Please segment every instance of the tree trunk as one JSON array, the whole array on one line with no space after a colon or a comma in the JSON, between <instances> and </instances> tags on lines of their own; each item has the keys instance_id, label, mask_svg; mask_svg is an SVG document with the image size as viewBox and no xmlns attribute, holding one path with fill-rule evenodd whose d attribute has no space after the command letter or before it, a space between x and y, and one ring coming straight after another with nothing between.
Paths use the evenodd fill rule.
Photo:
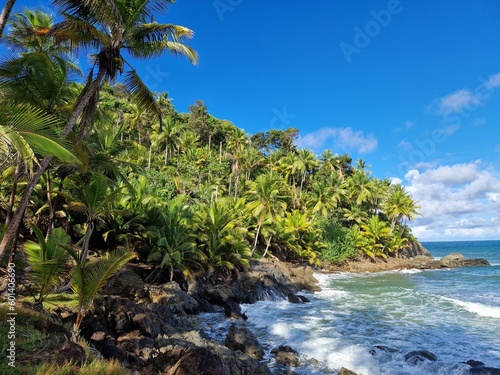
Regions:
<instances>
[{"instance_id":1,"label":"tree trunk","mask_svg":"<svg viewBox=\"0 0 500 375\"><path fill-rule=\"evenodd\" d=\"M7 0L5 5L0 16L0 40L2 36L2 35L12 9L15 3L15 0Z\"/></svg>"},{"instance_id":2,"label":"tree trunk","mask_svg":"<svg viewBox=\"0 0 500 375\"><path fill-rule=\"evenodd\" d=\"M258 239L259 234L261 229L262 223L263 222L259 222L259 224L257 230L255 239L252 251L251 252L252 257L254 253L257 245Z\"/></svg>"},{"instance_id":3,"label":"tree trunk","mask_svg":"<svg viewBox=\"0 0 500 375\"><path fill-rule=\"evenodd\" d=\"M29 203L32 194L40 178L48 167L53 157L48 155L40 163L38 168L33 175L27 185L17 209L12 218L12 220L7 227L3 238L0 244L0 262L5 254L11 245L18 232L25 211ZM88 82L82 91L76 102L75 106L71 115L67 123L60 136L63 140L68 136L88 103L95 93L100 87L106 73L103 69L94 80Z\"/></svg>"},{"instance_id":4,"label":"tree trunk","mask_svg":"<svg viewBox=\"0 0 500 375\"><path fill-rule=\"evenodd\" d=\"M82 245L82 251L80 259L80 264L83 266L87 260L89 249L90 238L93 232L94 228L94 223L91 221L87 223L87 231L84 238Z\"/></svg>"},{"instance_id":5,"label":"tree trunk","mask_svg":"<svg viewBox=\"0 0 500 375\"><path fill-rule=\"evenodd\" d=\"M15 171L13 177L13 183L9 200L9 203L6 215L6 224L8 224L11 220L13 213L13 209L15 202L15 197L17 193L18 179L20 168L20 160L17 160Z\"/></svg>"}]
</instances>

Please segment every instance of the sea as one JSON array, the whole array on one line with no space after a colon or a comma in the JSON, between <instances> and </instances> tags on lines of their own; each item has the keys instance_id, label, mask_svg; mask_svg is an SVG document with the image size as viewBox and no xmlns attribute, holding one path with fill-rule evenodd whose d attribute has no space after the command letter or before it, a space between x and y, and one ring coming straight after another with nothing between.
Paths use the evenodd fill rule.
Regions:
<instances>
[{"instance_id":1,"label":"sea","mask_svg":"<svg viewBox=\"0 0 500 375\"><path fill-rule=\"evenodd\" d=\"M287 345L299 352L303 365L290 370L276 364L270 353L264 358L275 375L336 374L343 367L362 375L424 375L428 374L465 375L472 368L464 362L471 360L484 362L485 366L500 368L500 241L464 241L460 242L422 242L436 259L457 251L468 258L483 258L489 260L491 266L433 270L409 270L354 274L350 273L315 274L323 291L313 293L301 293L312 301L306 304L292 304L285 301L263 301L242 307L249 320L236 323L247 326L257 337L267 353L279 345ZM204 314L201 318L205 333L223 343L228 327L235 321L226 320L222 312L215 314ZM425 350L436 356L436 360L408 358L408 353Z\"/></svg>"}]
</instances>

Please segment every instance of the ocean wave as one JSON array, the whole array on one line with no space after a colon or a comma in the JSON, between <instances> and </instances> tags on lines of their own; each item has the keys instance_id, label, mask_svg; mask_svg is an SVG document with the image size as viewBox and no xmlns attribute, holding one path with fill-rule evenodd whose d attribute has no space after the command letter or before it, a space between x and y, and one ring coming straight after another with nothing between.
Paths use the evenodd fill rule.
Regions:
<instances>
[{"instance_id":1,"label":"ocean wave","mask_svg":"<svg viewBox=\"0 0 500 375\"><path fill-rule=\"evenodd\" d=\"M470 302L446 297L442 297L443 299L453 303L454 304L463 308L472 313L474 313L483 317L495 318L500 319L500 306L493 306L475 302Z\"/></svg>"},{"instance_id":2,"label":"ocean wave","mask_svg":"<svg viewBox=\"0 0 500 375\"><path fill-rule=\"evenodd\" d=\"M411 274L420 273L424 271L425 270L417 269L405 269L397 271L404 274Z\"/></svg>"}]
</instances>

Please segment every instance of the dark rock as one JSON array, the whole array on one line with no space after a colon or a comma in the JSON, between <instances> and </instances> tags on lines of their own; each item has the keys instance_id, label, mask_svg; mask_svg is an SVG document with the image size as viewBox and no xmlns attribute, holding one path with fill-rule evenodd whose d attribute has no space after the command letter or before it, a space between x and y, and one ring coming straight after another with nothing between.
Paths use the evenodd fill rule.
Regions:
<instances>
[{"instance_id":1,"label":"dark rock","mask_svg":"<svg viewBox=\"0 0 500 375\"><path fill-rule=\"evenodd\" d=\"M254 335L248 328L244 327L238 327L234 324L232 324L229 329L228 333L225 340L225 344L230 350L235 351L240 351L244 353L257 360L263 360L264 352L259 343L257 339Z\"/></svg>"},{"instance_id":2,"label":"dark rock","mask_svg":"<svg viewBox=\"0 0 500 375\"><path fill-rule=\"evenodd\" d=\"M441 266L449 268L461 267L472 266L488 266L490 265L488 261L484 259L473 258L471 259L466 258L461 254L457 253L453 253L441 259Z\"/></svg>"},{"instance_id":3,"label":"dark rock","mask_svg":"<svg viewBox=\"0 0 500 375\"><path fill-rule=\"evenodd\" d=\"M473 375L500 375L500 368L486 367L474 367L470 369L469 368L468 374Z\"/></svg>"},{"instance_id":4,"label":"dark rock","mask_svg":"<svg viewBox=\"0 0 500 375\"><path fill-rule=\"evenodd\" d=\"M170 306L175 314L193 314L199 312L199 306L197 301L189 294L186 291L182 290L178 283L174 282L170 282L159 286L150 285L145 287L150 299L152 302Z\"/></svg>"},{"instance_id":5,"label":"dark rock","mask_svg":"<svg viewBox=\"0 0 500 375\"><path fill-rule=\"evenodd\" d=\"M143 335L155 338L162 332L161 329L162 322L157 315L149 313L141 313L133 316L133 321L135 325L140 331Z\"/></svg>"},{"instance_id":6,"label":"dark rock","mask_svg":"<svg viewBox=\"0 0 500 375\"><path fill-rule=\"evenodd\" d=\"M298 352L289 346L280 346L271 350L271 354L274 354L274 357L277 363L283 366L288 367L297 367L301 364L298 356Z\"/></svg>"},{"instance_id":7,"label":"dark rock","mask_svg":"<svg viewBox=\"0 0 500 375\"><path fill-rule=\"evenodd\" d=\"M339 371L338 375L356 375L358 374L354 372L343 367L339 370Z\"/></svg>"},{"instance_id":8,"label":"dark rock","mask_svg":"<svg viewBox=\"0 0 500 375\"><path fill-rule=\"evenodd\" d=\"M107 289L105 291L106 294L118 295L124 297L128 297L134 295L135 292L140 289L143 289L145 284L140 275L130 266L126 266L125 268L112 278Z\"/></svg>"},{"instance_id":9,"label":"dark rock","mask_svg":"<svg viewBox=\"0 0 500 375\"><path fill-rule=\"evenodd\" d=\"M376 349L380 351L390 353L396 352L399 350L383 345L376 345L369 351L372 355L376 354Z\"/></svg>"},{"instance_id":10,"label":"dark rock","mask_svg":"<svg viewBox=\"0 0 500 375\"><path fill-rule=\"evenodd\" d=\"M310 301L307 297L300 295L298 295L293 293L289 293L287 297L289 303L309 303Z\"/></svg>"},{"instance_id":11,"label":"dark rock","mask_svg":"<svg viewBox=\"0 0 500 375\"><path fill-rule=\"evenodd\" d=\"M36 329L46 334L50 333L55 334L61 334L67 336L65 337L70 337L71 335L69 331L63 326L55 323L48 320L37 320L34 325Z\"/></svg>"},{"instance_id":12,"label":"dark rock","mask_svg":"<svg viewBox=\"0 0 500 375\"><path fill-rule=\"evenodd\" d=\"M414 351L407 353L404 357L406 362L412 365L416 365L426 360L431 361L435 361L437 360L437 356L430 352L425 350L417 350L419 351Z\"/></svg>"},{"instance_id":13,"label":"dark rock","mask_svg":"<svg viewBox=\"0 0 500 375\"><path fill-rule=\"evenodd\" d=\"M221 358L212 352L205 348L192 348L185 351L175 365L167 371L166 375L230 375L230 373L222 361Z\"/></svg>"},{"instance_id":14,"label":"dark rock","mask_svg":"<svg viewBox=\"0 0 500 375\"><path fill-rule=\"evenodd\" d=\"M77 344L70 341L66 339L62 339L58 344L56 349L57 355L56 363L63 364L65 363L70 362L81 365L85 362L86 356L84 348Z\"/></svg>"},{"instance_id":15,"label":"dark rock","mask_svg":"<svg viewBox=\"0 0 500 375\"><path fill-rule=\"evenodd\" d=\"M485 366L485 364L483 362L474 360L469 360L465 362L460 362L466 364L472 367Z\"/></svg>"},{"instance_id":16,"label":"dark rock","mask_svg":"<svg viewBox=\"0 0 500 375\"><path fill-rule=\"evenodd\" d=\"M226 317L229 318L240 319L247 320L248 318L245 313L242 313L240 305L234 302L229 302L224 305L224 312Z\"/></svg>"},{"instance_id":17,"label":"dark rock","mask_svg":"<svg viewBox=\"0 0 500 375\"><path fill-rule=\"evenodd\" d=\"M398 257L408 259L417 257L417 256L429 258L433 258L431 254L423 245L418 242L412 242L398 252Z\"/></svg>"}]
</instances>

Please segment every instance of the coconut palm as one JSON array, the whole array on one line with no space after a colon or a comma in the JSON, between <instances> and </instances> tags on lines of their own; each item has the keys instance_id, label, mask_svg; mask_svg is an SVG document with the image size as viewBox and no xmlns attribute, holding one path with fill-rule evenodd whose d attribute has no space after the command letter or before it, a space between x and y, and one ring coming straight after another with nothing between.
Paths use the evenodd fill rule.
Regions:
<instances>
[{"instance_id":1,"label":"coconut palm","mask_svg":"<svg viewBox=\"0 0 500 375\"><path fill-rule=\"evenodd\" d=\"M393 185L389 191L389 194L383 206L383 211L391 221L391 232L394 230L396 223L404 219L413 220L418 213L419 208L408 193L407 193L402 185L398 184L397 185Z\"/></svg>"},{"instance_id":2,"label":"coconut palm","mask_svg":"<svg viewBox=\"0 0 500 375\"><path fill-rule=\"evenodd\" d=\"M193 32L188 28L171 24L161 24L153 21L155 14L165 10L173 0L128 1L124 0L105 1L91 0L83 1L55 0L54 4L60 7L65 19L53 27L50 33L60 43L66 43L84 50L98 50L94 56L91 70L87 78L85 86L77 100L61 134L61 138L66 138L79 118L83 128L91 125L95 112L99 92L104 82L115 80L119 74L124 73L124 82L136 103L145 110L152 110L161 117L161 111L153 95L123 56L124 51L134 58L147 59L168 52L186 57L193 62L197 62L197 53L182 42L193 36ZM12 220L0 245L0 260L2 259L20 224L31 195L38 181L50 163L51 157L43 160L30 180ZM125 74L125 68L130 68Z\"/></svg>"},{"instance_id":3,"label":"coconut palm","mask_svg":"<svg viewBox=\"0 0 500 375\"><path fill-rule=\"evenodd\" d=\"M228 271L240 266L248 267L249 263L248 259L251 255L250 249L244 240L246 229L243 225L244 201L242 198L235 200L227 198L222 198L217 200L213 200L209 205L203 205L195 212L194 219L194 225L201 247L205 253L209 274L218 269Z\"/></svg>"},{"instance_id":4,"label":"coconut palm","mask_svg":"<svg viewBox=\"0 0 500 375\"><path fill-rule=\"evenodd\" d=\"M0 38L2 37L4 29L7 23L8 18L15 3L15 0L7 0L5 5L0 15Z\"/></svg>"},{"instance_id":5,"label":"coconut palm","mask_svg":"<svg viewBox=\"0 0 500 375\"><path fill-rule=\"evenodd\" d=\"M84 264L88 256L90 239L97 225L104 222L104 218L117 214L126 214L121 210L117 209L114 204L116 203L121 193L120 189L110 189L111 181L102 174L90 175L90 181L84 180L81 176L73 175L69 178L70 183L68 187L69 193L56 192L67 200L67 207L69 210L83 214L85 219L84 226L85 233L82 240L81 251L79 255L79 263Z\"/></svg>"},{"instance_id":6,"label":"coconut palm","mask_svg":"<svg viewBox=\"0 0 500 375\"><path fill-rule=\"evenodd\" d=\"M57 228L45 238L38 227L32 225L31 228L37 237L38 243L31 241L26 242L24 246L27 257L27 262L31 269L29 273L30 279L35 282L38 289L38 297L35 295L35 303L42 304L47 295L59 284L69 259L69 255L65 248L71 243L71 237L60 228Z\"/></svg>"},{"instance_id":7,"label":"coconut palm","mask_svg":"<svg viewBox=\"0 0 500 375\"><path fill-rule=\"evenodd\" d=\"M255 251L262 226L264 222L268 217L275 218L286 210L286 203L280 191L279 180L274 176L269 173L257 176L256 180L249 183L249 189L248 194L250 201L247 208L256 219L258 224L252 251L252 256Z\"/></svg>"},{"instance_id":8,"label":"coconut palm","mask_svg":"<svg viewBox=\"0 0 500 375\"><path fill-rule=\"evenodd\" d=\"M206 257L201 251L197 249L192 235L183 216L182 209L177 205L172 205L152 215L152 220L155 224L147 228L146 235L150 244L150 252L147 258L148 262L152 262L158 266L158 270L153 277L158 278L161 272L168 269L170 276L170 281L172 281L176 270L180 271L185 277L190 277L196 269L203 270L201 263Z\"/></svg>"},{"instance_id":9,"label":"coconut palm","mask_svg":"<svg viewBox=\"0 0 500 375\"><path fill-rule=\"evenodd\" d=\"M74 342L78 341L80 330L80 326L92 302L100 291L107 283L109 279L127 263L136 257L136 254L132 252L117 252L83 264L79 262L80 259L77 253L67 249L70 254L77 262L72 274L71 287L74 294L74 298L77 302L77 316L73 327L72 338Z\"/></svg>"}]
</instances>

